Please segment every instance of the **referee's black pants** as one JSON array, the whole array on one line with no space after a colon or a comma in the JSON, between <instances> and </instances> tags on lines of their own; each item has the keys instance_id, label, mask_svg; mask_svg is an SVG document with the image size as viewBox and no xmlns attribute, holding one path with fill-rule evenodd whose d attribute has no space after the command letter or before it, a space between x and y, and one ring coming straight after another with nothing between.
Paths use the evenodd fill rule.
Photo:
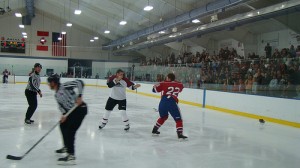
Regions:
<instances>
[{"instance_id":1,"label":"referee's black pants","mask_svg":"<svg viewBox=\"0 0 300 168\"><path fill-rule=\"evenodd\" d=\"M7 79L8 81L8 76L4 75L3 76L3 83L7 83L8 82Z\"/></svg>"},{"instance_id":2,"label":"referee's black pants","mask_svg":"<svg viewBox=\"0 0 300 168\"><path fill-rule=\"evenodd\" d=\"M64 144L64 145L67 149L67 152L70 154L74 155L75 153L74 145L75 141L75 135L82 122L84 118L87 113L87 106L84 102L83 104L75 109L67 118L65 122L60 124L60 128L62 133Z\"/></svg>"},{"instance_id":3,"label":"referee's black pants","mask_svg":"<svg viewBox=\"0 0 300 168\"><path fill-rule=\"evenodd\" d=\"M26 113L25 120L30 120L35 111L37 107L37 92L31 91L27 89L25 91L25 95L27 99L28 104L29 106Z\"/></svg>"}]
</instances>

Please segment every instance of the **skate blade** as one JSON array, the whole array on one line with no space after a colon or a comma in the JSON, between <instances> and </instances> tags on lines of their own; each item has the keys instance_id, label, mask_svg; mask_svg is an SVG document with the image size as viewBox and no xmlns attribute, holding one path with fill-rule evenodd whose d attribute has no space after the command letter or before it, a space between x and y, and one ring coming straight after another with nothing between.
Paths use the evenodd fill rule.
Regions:
<instances>
[{"instance_id":1,"label":"skate blade","mask_svg":"<svg viewBox=\"0 0 300 168\"><path fill-rule=\"evenodd\" d=\"M55 151L55 155L58 157L63 157L67 156L67 152L65 153L56 153Z\"/></svg>"},{"instance_id":2,"label":"skate blade","mask_svg":"<svg viewBox=\"0 0 300 168\"><path fill-rule=\"evenodd\" d=\"M66 166L76 165L76 163L73 159L72 161L57 161L58 166L59 165Z\"/></svg>"},{"instance_id":3,"label":"skate blade","mask_svg":"<svg viewBox=\"0 0 300 168\"><path fill-rule=\"evenodd\" d=\"M153 137L156 137L160 135L161 134L152 134Z\"/></svg>"},{"instance_id":4,"label":"skate blade","mask_svg":"<svg viewBox=\"0 0 300 168\"><path fill-rule=\"evenodd\" d=\"M188 141L188 138L178 138L178 140L179 142Z\"/></svg>"}]
</instances>

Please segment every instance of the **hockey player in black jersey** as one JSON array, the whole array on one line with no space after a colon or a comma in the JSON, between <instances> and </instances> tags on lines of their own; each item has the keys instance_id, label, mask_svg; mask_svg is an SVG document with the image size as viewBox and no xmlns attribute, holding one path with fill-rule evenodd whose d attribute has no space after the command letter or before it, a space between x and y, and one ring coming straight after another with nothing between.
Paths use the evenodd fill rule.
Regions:
<instances>
[{"instance_id":1,"label":"hockey player in black jersey","mask_svg":"<svg viewBox=\"0 0 300 168\"><path fill-rule=\"evenodd\" d=\"M59 76L55 74L48 77L48 84L51 90L55 90L55 98L57 102L62 115L60 122L60 127L63 139L64 147L56 151L56 153L67 153L67 156L58 159L59 164L65 165L66 164L75 164L75 151L74 146L76 133L82 122L84 118L87 113L87 107L86 103L82 99L82 94L84 86L83 81L79 80L68 82L61 84ZM67 113L71 108L76 105L79 106L67 117L62 116ZM78 93L73 90L77 87Z\"/></svg>"}]
</instances>

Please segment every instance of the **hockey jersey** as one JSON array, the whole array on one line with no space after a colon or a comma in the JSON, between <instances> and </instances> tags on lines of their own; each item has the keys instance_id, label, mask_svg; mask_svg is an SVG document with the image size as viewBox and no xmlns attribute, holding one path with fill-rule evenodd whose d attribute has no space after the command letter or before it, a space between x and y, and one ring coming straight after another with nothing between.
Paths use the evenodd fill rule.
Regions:
<instances>
[{"instance_id":1,"label":"hockey jersey","mask_svg":"<svg viewBox=\"0 0 300 168\"><path fill-rule=\"evenodd\" d=\"M26 89L31 90L29 91L40 92L40 89L39 89L41 81L40 76L37 72L35 72L30 75Z\"/></svg>"},{"instance_id":2,"label":"hockey jersey","mask_svg":"<svg viewBox=\"0 0 300 168\"><path fill-rule=\"evenodd\" d=\"M112 88L110 95L111 98L117 100L125 100L126 98L126 87L127 87L133 90L135 89L134 87L134 83L129 80L128 78L124 78L121 80L117 82L115 78L116 78L116 75L113 75L108 79L107 84L109 88Z\"/></svg>"},{"instance_id":3,"label":"hockey jersey","mask_svg":"<svg viewBox=\"0 0 300 168\"><path fill-rule=\"evenodd\" d=\"M84 85L83 81L79 80L77 80L73 81L67 82L63 84L60 84L58 89L56 93L55 94L55 99L57 100L59 107L59 108L62 113L63 114L67 113L71 108L75 106L76 101L77 97L81 97L83 92ZM74 90L76 87L78 91L78 93L77 94Z\"/></svg>"},{"instance_id":4,"label":"hockey jersey","mask_svg":"<svg viewBox=\"0 0 300 168\"><path fill-rule=\"evenodd\" d=\"M158 93L156 92L161 92L162 97L163 96L167 96L168 98L173 97L178 104L178 95L183 89L184 88L182 83L177 81L165 81L153 86L153 92Z\"/></svg>"}]
</instances>

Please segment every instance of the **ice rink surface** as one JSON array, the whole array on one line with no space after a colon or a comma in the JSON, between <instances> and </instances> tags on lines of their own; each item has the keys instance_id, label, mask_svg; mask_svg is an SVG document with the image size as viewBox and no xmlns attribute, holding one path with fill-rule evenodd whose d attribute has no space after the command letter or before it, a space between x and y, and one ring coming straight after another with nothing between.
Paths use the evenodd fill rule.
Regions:
<instances>
[{"instance_id":1,"label":"ice rink surface","mask_svg":"<svg viewBox=\"0 0 300 168\"><path fill-rule=\"evenodd\" d=\"M174 120L170 117L161 130L161 135L155 138L151 134L152 128L158 117L158 113L154 112L153 108L157 108L160 99L142 96L134 93L127 93L127 110L131 125L130 132L124 132L120 114L116 108L113 112L105 129L99 131L98 126L104 112L105 104L109 94L109 89L92 87L86 87L84 91L84 99L89 108L89 112L79 130L76 137L76 149L77 164L74 168L150 168L300 168L300 129L269 123L261 126L257 120L232 115L182 104L180 105L184 121L184 133L189 137L188 141L181 142L177 140ZM59 120L60 114L52 92L46 85L42 85L43 98L38 98L38 108L33 117L35 123L29 126L24 124L24 118L27 107L27 102L24 94L25 84L8 85L0 85L0 168L44 168L67 167L72 166L58 166L56 160L61 156L54 153L54 150L62 147L60 131L58 127L52 132L21 161L6 160L6 154L21 156L47 132Z\"/></svg>"}]
</instances>

